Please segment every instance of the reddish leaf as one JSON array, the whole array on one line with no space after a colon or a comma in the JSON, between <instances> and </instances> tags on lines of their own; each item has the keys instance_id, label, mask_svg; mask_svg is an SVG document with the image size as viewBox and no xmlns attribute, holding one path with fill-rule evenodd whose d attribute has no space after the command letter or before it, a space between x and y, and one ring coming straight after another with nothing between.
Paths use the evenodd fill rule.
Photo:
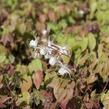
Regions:
<instances>
[{"instance_id":1,"label":"reddish leaf","mask_svg":"<svg viewBox=\"0 0 109 109\"><path fill-rule=\"evenodd\" d=\"M33 74L33 81L35 85L36 88L39 89L43 79L43 71L40 70L38 71L37 72Z\"/></svg>"},{"instance_id":2,"label":"reddish leaf","mask_svg":"<svg viewBox=\"0 0 109 109\"><path fill-rule=\"evenodd\" d=\"M26 106L22 109L30 109L30 106Z\"/></svg>"},{"instance_id":3,"label":"reddish leaf","mask_svg":"<svg viewBox=\"0 0 109 109\"><path fill-rule=\"evenodd\" d=\"M49 20L53 22L56 22L57 20L57 16L55 12L51 10L49 10L48 15Z\"/></svg>"},{"instance_id":4,"label":"reddish leaf","mask_svg":"<svg viewBox=\"0 0 109 109\"><path fill-rule=\"evenodd\" d=\"M45 14L41 14L43 13L39 14L39 21L43 23L45 23L47 19L47 15Z\"/></svg>"},{"instance_id":5,"label":"reddish leaf","mask_svg":"<svg viewBox=\"0 0 109 109\"><path fill-rule=\"evenodd\" d=\"M0 26L6 21L8 16L8 12L4 9L3 8L0 12Z\"/></svg>"},{"instance_id":6,"label":"reddish leaf","mask_svg":"<svg viewBox=\"0 0 109 109\"><path fill-rule=\"evenodd\" d=\"M51 91L42 91L42 94L44 98L44 102L43 102L43 109L55 109L55 108L52 108L53 107L53 100L54 100L54 96L53 96L53 93ZM51 107L52 104L52 107ZM54 104L54 105L56 105ZM54 107L55 107L55 106Z\"/></svg>"},{"instance_id":7,"label":"reddish leaf","mask_svg":"<svg viewBox=\"0 0 109 109\"><path fill-rule=\"evenodd\" d=\"M45 29L45 24L41 22L37 22L36 25L36 30L40 32Z\"/></svg>"},{"instance_id":8,"label":"reddish leaf","mask_svg":"<svg viewBox=\"0 0 109 109\"><path fill-rule=\"evenodd\" d=\"M0 99L0 108L5 108L6 106L4 103L10 99L12 98L7 96L2 96Z\"/></svg>"},{"instance_id":9,"label":"reddish leaf","mask_svg":"<svg viewBox=\"0 0 109 109\"><path fill-rule=\"evenodd\" d=\"M0 83L1 83L3 79L3 75L0 75Z\"/></svg>"},{"instance_id":10,"label":"reddish leaf","mask_svg":"<svg viewBox=\"0 0 109 109\"><path fill-rule=\"evenodd\" d=\"M75 82L74 81L70 84L67 86L67 89L63 92L67 94L64 94L64 97L62 93L62 95L60 100L59 103L60 102L60 105L62 109L67 109L66 105L67 106L68 103L71 98L73 97L73 92L74 92ZM67 91L65 92L65 91ZM63 97L62 97L63 96Z\"/></svg>"},{"instance_id":11,"label":"reddish leaf","mask_svg":"<svg viewBox=\"0 0 109 109\"><path fill-rule=\"evenodd\" d=\"M60 105L61 109L66 109L66 106L69 101L73 96L75 84L75 83L73 80L70 84L68 80L65 81L65 79L62 84L62 79L56 78L53 79L53 80L48 86L53 88L54 95L57 100L57 101Z\"/></svg>"},{"instance_id":12,"label":"reddish leaf","mask_svg":"<svg viewBox=\"0 0 109 109\"><path fill-rule=\"evenodd\" d=\"M0 104L0 108L6 108L6 105L5 105L1 103Z\"/></svg>"},{"instance_id":13,"label":"reddish leaf","mask_svg":"<svg viewBox=\"0 0 109 109\"><path fill-rule=\"evenodd\" d=\"M9 45L13 44L14 40L12 35L10 34L2 36L1 40L0 41L1 42L2 42L4 46L8 46L9 48Z\"/></svg>"},{"instance_id":14,"label":"reddish leaf","mask_svg":"<svg viewBox=\"0 0 109 109\"><path fill-rule=\"evenodd\" d=\"M66 104L67 106L68 100L67 99L63 99L61 102L61 107L62 109L66 109Z\"/></svg>"},{"instance_id":15,"label":"reddish leaf","mask_svg":"<svg viewBox=\"0 0 109 109\"><path fill-rule=\"evenodd\" d=\"M15 73L15 69L13 65L11 64L7 64L5 67L5 68L7 72L7 73L11 75Z\"/></svg>"}]
</instances>

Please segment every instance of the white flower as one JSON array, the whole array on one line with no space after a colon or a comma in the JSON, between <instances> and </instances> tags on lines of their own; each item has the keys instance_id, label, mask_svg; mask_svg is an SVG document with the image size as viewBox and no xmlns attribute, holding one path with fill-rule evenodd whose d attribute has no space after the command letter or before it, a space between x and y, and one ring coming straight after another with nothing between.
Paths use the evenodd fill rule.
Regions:
<instances>
[{"instance_id":1,"label":"white flower","mask_svg":"<svg viewBox=\"0 0 109 109\"><path fill-rule=\"evenodd\" d=\"M44 29L43 31L42 29L42 34L45 36L46 35L48 31Z\"/></svg>"},{"instance_id":2,"label":"white flower","mask_svg":"<svg viewBox=\"0 0 109 109\"><path fill-rule=\"evenodd\" d=\"M47 53L45 48L41 48L40 51L41 56L42 55L46 55L46 53Z\"/></svg>"},{"instance_id":3,"label":"white flower","mask_svg":"<svg viewBox=\"0 0 109 109\"><path fill-rule=\"evenodd\" d=\"M83 16L84 15L84 11L83 10L79 10L79 12L78 12L80 16Z\"/></svg>"},{"instance_id":4,"label":"white flower","mask_svg":"<svg viewBox=\"0 0 109 109\"><path fill-rule=\"evenodd\" d=\"M69 74L70 73L70 69L68 68L66 68L68 67L63 65L59 70L58 72L60 75Z\"/></svg>"},{"instance_id":5,"label":"white flower","mask_svg":"<svg viewBox=\"0 0 109 109\"><path fill-rule=\"evenodd\" d=\"M38 41L36 40L31 40L29 44L29 46L33 48L37 47Z\"/></svg>"},{"instance_id":6,"label":"white flower","mask_svg":"<svg viewBox=\"0 0 109 109\"><path fill-rule=\"evenodd\" d=\"M47 53L51 55L52 53L52 48L46 47L46 49Z\"/></svg>"},{"instance_id":7,"label":"white flower","mask_svg":"<svg viewBox=\"0 0 109 109\"><path fill-rule=\"evenodd\" d=\"M60 75L63 75L67 73L65 68L61 67L58 72Z\"/></svg>"},{"instance_id":8,"label":"white flower","mask_svg":"<svg viewBox=\"0 0 109 109\"><path fill-rule=\"evenodd\" d=\"M49 59L50 57L50 55L48 53L45 55L44 56L45 59Z\"/></svg>"},{"instance_id":9,"label":"white flower","mask_svg":"<svg viewBox=\"0 0 109 109\"><path fill-rule=\"evenodd\" d=\"M61 47L60 50L60 52L66 55L68 55L68 52L66 47Z\"/></svg>"},{"instance_id":10,"label":"white flower","mask_svg":"<svg viewBox=\"0 0 109 109\"><path fill-rule=\"evenodd\" d=\"M48 47L51 47L51 44L52 42L48 40Z\"/></svg>"},{"instance_id":11,"label":"white flower","mask_svg":"<svg viewBox=\"0 0 109 109\"><path fill-rule=\"evenodd\" d=\"M52 66L54 66L57 62L57 58L55 57L51 57L49 60L49 64Z\"/></svg>"}]
</instances>

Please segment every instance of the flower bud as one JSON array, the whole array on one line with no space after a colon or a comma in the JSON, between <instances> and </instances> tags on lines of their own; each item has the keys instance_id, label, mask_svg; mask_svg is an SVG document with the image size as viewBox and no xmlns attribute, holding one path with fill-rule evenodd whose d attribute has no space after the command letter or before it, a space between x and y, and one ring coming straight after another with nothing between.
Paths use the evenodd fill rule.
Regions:
<instances>
[{"instance_id":1,"label":"flower bud","mask_svg":"<svg viewBox=\"0 0 109 109\"><path fill-rule=\"evenodd\" d=\"M49 61L49 63L52 67L53 66L57 63L57 61L56 57L51 57Z\"/></svg>"},{"instance_id":2,"label":"flower bud","mask_svg":"<svg viewBox=\"0 0 109 109\"><path fill-rule=\"evenodd\" d=\"M79 10L78 14L80 14L78 15L82 17L85 13L83 10Z\"/></svg>"},{"instance_id":3,"label":"flower bud","mask_svg":"<svg viewBox=\"0 0 109 109\"><path fill-rule=\"evenodd\" d=\"M46 35L48 31L44 29L43 31L42 29L42 34L45 36Z\"/></svg>"},{"instance_id":4,"label":"flower bud","mask_svg":"<svg viewBox=\"0 0 109 109\"><path fill-rule=\"evenodd\" d=\"M29 46L33 48L37 47L38 42L35 40L31 40L29 44Z\"/></svg>"},{"instance_id":5,"label":"flower bud","mask_svg":"<svg viewBox=\"0 0 109 109\"><path fill-rule=\"evenodd\" d=\"M46 55L46 49L45 48L41 48L40 51L41 56L42 55Z\"/></svg>"}]
</instances>

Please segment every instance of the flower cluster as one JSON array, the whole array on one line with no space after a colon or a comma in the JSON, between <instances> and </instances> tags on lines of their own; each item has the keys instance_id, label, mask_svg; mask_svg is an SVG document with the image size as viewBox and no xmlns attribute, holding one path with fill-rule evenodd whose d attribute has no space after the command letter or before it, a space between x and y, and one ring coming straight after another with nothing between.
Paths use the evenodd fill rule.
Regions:
<instances>
[{"instance_id":1,"label":"flower cluster","mask_svg":"<svg viewBox=\"0 0 109 109\"><path fill-rule=\"evenodd\" d=\"M33 48L33 57L36 58L42 58L42 57L46 60L50 60L48 61L51 66L59 66L59 68L58 73L61 75L68 74L72 71L68 68L68 65L66 65L63 63L62 63L63 61L61 57L63 55L70 57L71 57L70 49L69 51L67 48L68 47L61 47L61 46L56 44L49 40L51 39L47 38L46 33L47 33L45 30L41 33L43 34L42 37L36 37L35 40L31 40L29 45Z\"/></svg>"}]
</instances>

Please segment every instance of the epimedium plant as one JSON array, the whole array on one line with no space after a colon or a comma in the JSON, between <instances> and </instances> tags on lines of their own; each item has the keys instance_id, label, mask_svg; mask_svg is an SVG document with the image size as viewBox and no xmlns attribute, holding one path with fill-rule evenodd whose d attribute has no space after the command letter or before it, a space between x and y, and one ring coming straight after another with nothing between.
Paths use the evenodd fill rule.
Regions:
<instances>
[{"instance_id":1,"label":"epimedium plant","mask_svg":"<svg viewBox=\"0 0 109 109\"><path fill-rule=\"evenodd\" d=\"M75 0L73 1L61 0L56 1L54 0L2 0L0 2L0 108L11 109L37 109L78 109L108 109L109 107L108 103L109 91L109 82L108 78L109 74L109 67L108 69L109 61L109 55L108 51L109 47L108 28L108 13L109 9L108 0Z\"/></svg>"}]
</instances>

